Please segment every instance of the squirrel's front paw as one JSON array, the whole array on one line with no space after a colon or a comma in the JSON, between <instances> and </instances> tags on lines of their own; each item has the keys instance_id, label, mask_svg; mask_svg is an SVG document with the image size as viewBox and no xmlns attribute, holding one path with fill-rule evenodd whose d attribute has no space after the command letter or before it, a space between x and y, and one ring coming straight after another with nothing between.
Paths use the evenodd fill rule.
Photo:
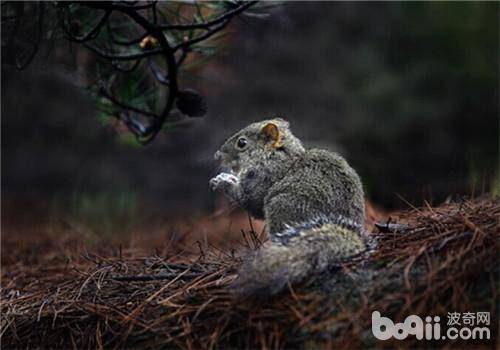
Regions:
<instances>
[{"instance_id":1,"label":"squirrel's front paw","mask_svg":"<svg viewBox=\"0 0 500 350\"><path fill-rule=\"evenodd\" d=\"M239 182L238 178L234 175L227 173L220 173L215 177L210 180L210 185L213 191L214 190L223 190L223 191L229 187L233 186L237 186Z\"/></svg>"}]
</instances>

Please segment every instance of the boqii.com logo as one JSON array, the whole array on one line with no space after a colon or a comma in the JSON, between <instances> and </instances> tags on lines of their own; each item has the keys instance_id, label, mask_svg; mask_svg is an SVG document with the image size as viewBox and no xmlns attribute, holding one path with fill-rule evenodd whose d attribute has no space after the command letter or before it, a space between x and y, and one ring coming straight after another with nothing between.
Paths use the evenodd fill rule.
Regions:
<instances>
[{"instance_id":1,"label":"boqii.com logo","mask_svg":"<svg viewBox=\"0 0 500 350\"><path fill-rule=\"evenodd\" d=\"M425 339L430 340L448 339L452 340L459 339L467 340L471 339L486 340L490 340L490 312L480 312L474 313L470 312L462 313L455 312L447 314L448 320L446 324L447 328L442 330L439 316L425 316L425 321L420 317L416 315L410 315L401 323L394 323L390 318L381 316L381 312L375 311L372 314L372 332L375 337L380 340L387 340L393 337L399 340L406 339L409 335L413 335L419 340Z\"/></svg>"}]
</instances>

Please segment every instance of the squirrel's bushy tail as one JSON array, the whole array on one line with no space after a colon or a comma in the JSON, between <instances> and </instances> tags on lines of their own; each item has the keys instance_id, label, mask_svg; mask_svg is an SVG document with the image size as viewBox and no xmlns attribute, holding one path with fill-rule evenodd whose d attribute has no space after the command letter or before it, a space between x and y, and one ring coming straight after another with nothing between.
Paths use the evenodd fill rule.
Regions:
<instances>
[{"instance_id":1,"label":"squirrel's bushy tail","mask_svg":"<svg viewBox=\"0 0 500 350\"><path fill-rule=\"evenodd\" d=\"M361 253L365 250L365 245L355 230L330 222L307 228L302 227L289 230L284 234L278 234L277 237L285 237L280 241L273 240L272 246L263 248L248 259L241 269L240 274L235 284L237 294L245 296L249 295L270 294L276 294L285 288L288 283L294 283L302 281L308 276L322 272L334 264L354 255Z\"/></svg>"}]
</instances>

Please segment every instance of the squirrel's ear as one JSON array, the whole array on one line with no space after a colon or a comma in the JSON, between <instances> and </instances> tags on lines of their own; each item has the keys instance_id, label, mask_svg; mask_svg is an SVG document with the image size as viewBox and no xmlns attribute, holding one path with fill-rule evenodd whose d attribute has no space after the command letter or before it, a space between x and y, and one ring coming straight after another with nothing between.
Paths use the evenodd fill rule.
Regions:
<instances>
[{"instance_id":1,"label":"squirrel's ear","mask_svg":"<svg viewBox=\"0 0 500 350\"><path fill-rule=\"evenodd\" d=\"M282 147L282 134L276 124L272 122L268 122L261 130L261 134L267 139L272 141L272 145L274 148L278 148Z\"/></svg>"}]
</instances>

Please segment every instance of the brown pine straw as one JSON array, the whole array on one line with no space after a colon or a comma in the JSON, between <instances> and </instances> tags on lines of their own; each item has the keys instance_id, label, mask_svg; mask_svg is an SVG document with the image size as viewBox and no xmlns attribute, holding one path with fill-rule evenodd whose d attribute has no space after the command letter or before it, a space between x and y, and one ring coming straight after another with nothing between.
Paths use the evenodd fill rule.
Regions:
<instances>
[{"instance_id":1,"label":"brown pine straw","mask_svg":"<svg viewBox=\"0 0 500 350\"><path fill-rule=\"evenodd\" d=\"M380 226L385 233L375 233L370 236L373 250L365 256L346 263L330 273L320 275L308 283L292 286L278 296L242 300L235 297L230 286L241 260L234 251L205 247L196 258L179 256L165 257L156 255L143 258L131 258L126 250L106 255L79 251L83 255L80 259L64 257L56 250L39 255L38 261L17 261L2 267L1 340L4 348L181 348L186 349L211 348L318 348L401 347L435 347L462 348L493 347L497 344L498 312L498 271L500 201L498 197L484 197L479 199L446 204L436 208L428 206L394 215L390 224ZM371 314L375 309L399 323L409 314L440 316L446 325L447 312L490 312L492 340L487 341L449 342L418 342L411 336L404 341L376 341L371 334ZM248 249L259 249L260 241L255 232L245 233ZM3 254L17 254L5 250Z\"/></svg>"}]
</instances>

